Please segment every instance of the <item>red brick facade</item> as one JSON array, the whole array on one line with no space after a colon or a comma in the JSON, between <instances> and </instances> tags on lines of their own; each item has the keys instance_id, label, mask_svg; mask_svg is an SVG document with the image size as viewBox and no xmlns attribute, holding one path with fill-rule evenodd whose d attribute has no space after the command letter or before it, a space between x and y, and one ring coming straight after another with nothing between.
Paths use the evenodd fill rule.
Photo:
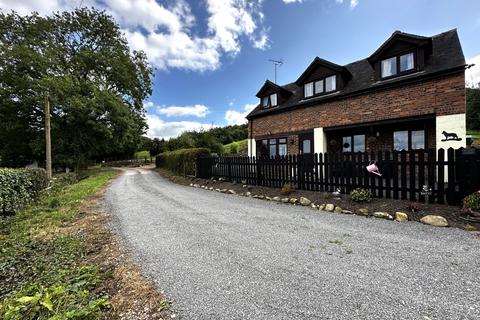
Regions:
<instances>
[{"instance_id":1,"label":"red brick facade","mask_svg":"<svg viewBox=\"0 0 480 320\"><path fill-rule=\"evenodd\" d=\"M326 127L346 125L375 121L431 114L442 115L465 113L465 85L464 72L458 74L397 88L393 88L363 95L339 100L305 108L296 109L286 112L251 119L252 138L291 132L304 131L319 127Z\"/></svg>"},{"instance_id":2,"label":"red brick facade","mask_svg":"<svg viewBox=\"0 0 480 320\"><path fill-rule=\"evenodd\" d=\"M353 97L349 97L308 107L299 108L280 113L262 116L249 120L249 138L258 139L275 136L284 135L289 137L289 141L295 138L294 133L312 130L319 127L324 128L365 123L402 118L429 115L436 116L465 113L465 86L464 71L459 73L399 87L384 89ZM376 136L376 141L370 144L373 149L391 149L392 129L387 126L383 132L371 134ZM427 136L427 147L435 148L435 121L424 124ZM289 143L289 154L298 152L298 145ZM408 130L409 123L402 125ZM336 134L329 133L329 139Z\"/></svg>"}]
</instances>

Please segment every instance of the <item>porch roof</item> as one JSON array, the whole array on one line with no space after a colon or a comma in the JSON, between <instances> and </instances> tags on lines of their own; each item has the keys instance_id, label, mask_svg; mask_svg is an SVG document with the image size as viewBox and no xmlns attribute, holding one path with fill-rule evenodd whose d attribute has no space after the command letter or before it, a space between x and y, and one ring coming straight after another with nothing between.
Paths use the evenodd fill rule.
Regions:
<instances>
[{"instance_id":1,"label":"porch roof","mask_svg":"<svg viewBox=\"0 0 480 320\"><path fill-rule=\"evenodd\" d=\"M416 122L435 119L435 114L426 114L428 115L423 115L411 117L398 118L382 120L359 123L338 126L326 127L323 129L325 132L348 129L366 127L376 126L380 126L399 123L412 122Z\"/></svg>"}]
</instances>

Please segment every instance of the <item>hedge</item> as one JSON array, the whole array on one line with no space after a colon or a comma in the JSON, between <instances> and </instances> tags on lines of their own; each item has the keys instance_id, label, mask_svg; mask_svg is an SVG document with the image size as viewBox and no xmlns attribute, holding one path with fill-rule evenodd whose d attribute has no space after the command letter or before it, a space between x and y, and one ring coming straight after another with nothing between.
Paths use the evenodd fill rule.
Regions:
<instances>
[{"instance_id":1,"label":"hedge","mask_svg":"<svg viewBox=\"0 0 480 320\"><path fill-rule=\"evenodd\" d=\"M174 151L164 152L160 154L156 157L156 167L163 168L167 169L175 173L180 174L187 175L191 175L195 174L196 159L201 156L210 156L210 151L205 148L191 148L189 149L179 149Z\"/></svg>"},{"instance_id":2,"label":"hedge","mask_svg":"<svg viewBox=\"0 0 480 320\"><path fill-rule=\"evenodd\" d=\"M41 169L14 169L0 168L0 213L14 213L21 209L26 205L37 198L42 190L48 186L48 181L45 170Z\"/></svg>"}]
</instances>

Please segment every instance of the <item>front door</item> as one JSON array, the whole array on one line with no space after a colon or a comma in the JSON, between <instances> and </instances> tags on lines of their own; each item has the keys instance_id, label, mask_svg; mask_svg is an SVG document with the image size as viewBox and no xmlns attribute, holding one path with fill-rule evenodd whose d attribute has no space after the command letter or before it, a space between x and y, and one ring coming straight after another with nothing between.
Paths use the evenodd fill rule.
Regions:
<instances>
[{"instance_id":1,"label":"front door","mask_svg":"<svg viewBox=\"0 0 480 320\"><path fill-rule=\"evenodd\" d=\"M314 146L313 133L306 133L304 134L300 134L299 137L299 153L302 154L313 154L314 150Z\"/></svg>"}]
</instances>

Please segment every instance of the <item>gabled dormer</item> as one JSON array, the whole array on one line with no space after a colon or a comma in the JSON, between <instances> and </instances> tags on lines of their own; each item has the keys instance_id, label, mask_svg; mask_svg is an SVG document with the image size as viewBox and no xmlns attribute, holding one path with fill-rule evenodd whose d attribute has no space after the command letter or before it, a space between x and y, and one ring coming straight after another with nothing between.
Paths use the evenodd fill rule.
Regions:
<instances>
[{"instance_id":1,"label":"gabled dormer","mask_svg":"<svg viewBox=\"0 0 480 320\"><path fill-rule=\"evenodd\" d=\"M316 57L312 62L297 80L295 83L299 86L303 88L303 95L304 99L307 99L318 96L332 93L341 90L349 80L351 76L346 68L330 62L326 60Z\"/></svg>"},{"instance_id":2,"label":"gabled dormer","mask_svg":"<svg viewBox=\"0 0 480 320\"><path fill-rule=\"evenodd\" d=\"M293 93L280 86L268 80L267 79L262 87L256 95L260 100L261 106L264 108L270 108L275 107L281 104L289 98Z\"/></svg>"},{"instance_id":3,"label":"gabled dormer","mask_svg":"<svg viewBox=\"0 0 480 320\"><path fill-rule=\"evenodd\" d=\"M424 70L425 63L432 51L432 38L409 34L398 31L395 31L390 38L386 41L367 59L375 71L375 80L384 80Z\"/></svg>"}]
</instances>

